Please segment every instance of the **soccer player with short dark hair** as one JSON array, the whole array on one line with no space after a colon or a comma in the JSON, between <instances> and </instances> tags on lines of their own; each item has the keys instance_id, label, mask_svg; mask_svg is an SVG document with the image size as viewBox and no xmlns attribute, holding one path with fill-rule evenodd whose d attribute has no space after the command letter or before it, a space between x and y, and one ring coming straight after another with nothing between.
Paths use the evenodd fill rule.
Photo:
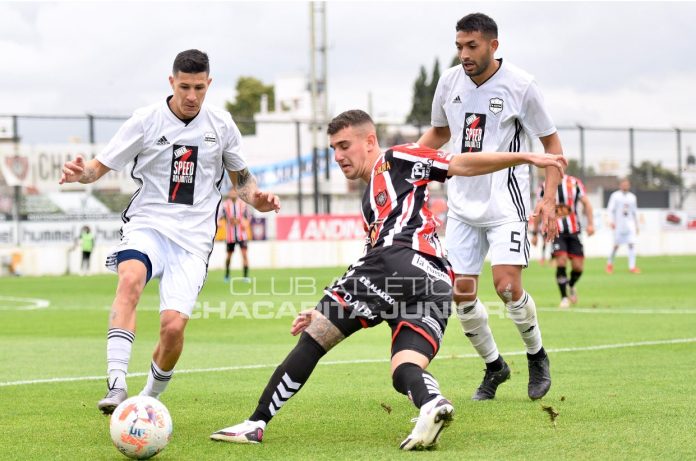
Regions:
<instances>
[{"instance_id":1,"label":"soccer player with short dark hair","mask_svg":"<svg viewBox=\"0 0 696 461\"><path fill-rule=\"evenodd\" d=\"M488 314L485 306L477 296L479 278L486 255L490 251L493 281L498 296L502 300L526 347L529 373L528 396L532 399L542 398L550 389L551 383L549 359L544 349L533 297L522 287L522 269L527 267L529 258L528 221L530 214L530 191L529 168L525 165L471 178L454 178L448 184L448 217L446 231L447 254L456 274L454 299L462 329L487 366L484 378L472 397L475 401L493 399L499 385L509 379L511 370L499 352L488 323ZM451 139L455 152L476 157L480 151L499 152L517 152L524 149L531 138L538 138L547 152L562 156L561 142L534 78L506 60L494 58L499 45L497 25L493 19L482 13L474 13L461 18L456 25L455 43L461 64L446 70L439 79L432 105L432 126L419 139L419 144L438 149ZM554 198L540 200L534 213L541 219L541 227L550 242L557 234ZM546 169L546 188L555 191L561 175L551 167Z\"/></svg>"},{"instance_id":2,"label":"soccer player with short dark hair","mask_svg":"<svg viewBox=\"0 0 696 461\"><path fill-rule=\"evenodd\" d=\"M450 312L452 296L452 273L435 230L438 223L428 208L428 183L432 181L444 182L449 176L484 174L523 163L563 168L563 161L554 155L530 153L481 154L473 156L456 156L414 144L396 146L382 152L378 142L375 125L368 114L359 110L350 110L335 117L327 127L335 159L347 179L361 179L367 184L361 206L367 238L364 253L333 286L327 288L316 308L301 312L292 325L291 334L301 336L296 346L275 370L261 396L257 408L247 421L215 432L210 437L215 440L242 443L260 443L267 424L288 400L300 390L321 358L339 342L358 331L386 322L392 331L391 366L393 386L399 392L410 397L420 413L413 431L401 444L400 449L409 450L433 446L455 412L451 402L441 395L438 382L426 369L439 350Z\"/></svg>"},{"instance_id":3,"label":"soccer player with short dark hair","mask_svg":"<svg viewBox=\"0 0 696 461\"><path fill-rule=\"evenodd\" d=\"M81 156L65 163L60 183L92 183L111 170L121 170L132 162L131 175L139 187L123 213L122 240L107 261L107 267L118 272L118 284L110 316L107 338L107 394L96 406L108 415L127 397L126 378L136 326L136 307L143 289L151 278L160 278L160 336L154 352L146 385L141 394L157 398L166 388L183 348L184 330L206 278L208 264L217 227L217 214L221 199L220 186L226 171L242 199L260 211L279 210L279 200L273 193L260 192L242 154L240 134L228 111L205 105L204 100L211 81L207 54L198 50L188 50L177 54L169 80L173 94L161 102L136 110L96 158L86 161Z\"/></svg>"}]
</instances>

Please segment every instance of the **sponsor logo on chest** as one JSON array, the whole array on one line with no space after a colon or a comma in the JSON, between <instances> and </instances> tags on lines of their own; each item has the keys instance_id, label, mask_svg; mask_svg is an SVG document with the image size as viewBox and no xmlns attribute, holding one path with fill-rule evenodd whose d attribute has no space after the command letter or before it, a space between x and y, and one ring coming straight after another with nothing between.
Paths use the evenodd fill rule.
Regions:
<instances>
[{"instance_id":1,"label":"sponsor logo on chest","mask_svg":"<svg viewBox=\"0 0 696 461\"><path fill-rule=\"evenodd\" d=\"M485 114L471 113L466 113L465 118L464 130L462 144L461 152L481 152L485 133L486 116Z\"/></svg>"}]
</instances>

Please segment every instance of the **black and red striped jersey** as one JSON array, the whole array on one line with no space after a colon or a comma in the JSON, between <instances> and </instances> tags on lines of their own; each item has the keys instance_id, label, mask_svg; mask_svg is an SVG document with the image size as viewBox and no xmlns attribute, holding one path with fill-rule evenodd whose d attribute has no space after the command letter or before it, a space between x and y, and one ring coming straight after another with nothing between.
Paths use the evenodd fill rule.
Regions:
<instances>
[{"instance_id":1,"label":"black and red striped jersey","mask_svg":"<svg viewBox=\"0 0 696 461\"><path fill-rule=\"evenodd\" d=\"M568 175L564 175L557 188L556 201L556 211L559 233L575 234L581 231L580 221L578 215L578 203L582 197L586 195L584 185L581 180L573 176ZM542 182L539 195L540 199L544 194L544 186Z\"/></svg>"},{"instance_id":2,"label":"black and red striped jersey","mask_svg":"<svg viewBox=\"0 0 696 461\"><path fill-rule=\"evenodd\" d=\"M423 253L444 258L444 251L435 231L439 223L428 207L429 193L427 185L430 181L444 182L447 178L449 163L453 155L418 145L413 143L391 147L380 156L373 167L371 177L362 199L362 213L367 234L366 253L375 248L396 245L405 246Z\"/></svg>"}]
</instances>

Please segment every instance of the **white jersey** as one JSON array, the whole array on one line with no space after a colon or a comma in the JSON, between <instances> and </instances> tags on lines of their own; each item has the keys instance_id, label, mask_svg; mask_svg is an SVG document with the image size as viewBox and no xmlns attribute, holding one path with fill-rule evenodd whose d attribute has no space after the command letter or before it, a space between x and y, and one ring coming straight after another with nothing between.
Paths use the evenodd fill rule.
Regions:
<instances>
[{"instance_id":1,"label":"white jersey","mask_svg":"<svg viewBox=\"0 0 696 461\"><path fill-rule=\"evenodd\" d=\"M636 195L629 191L625 192L619 190L611 193L608 203L607 208L610 218L615 225L615 232L620 234L635 233L636 229L637 213L637 200Z\"/></svg>"},{"instance_id":2,"label":"white jersey","mask_svg":"<svg viewBox=\"0 0 696 461\"><path fill-rule=\"evenodd\" d=\"M544 107L542 96L532 76L508 63L500 60L500 66L496 73L478 87L465 73L461 65L450 68L439 79L432 106L432 125L436 127L450 126L454 152L517 152L527 149L528 137L544 137L557 132L554 124ZM448 183L448 215L471 225L495 225L516 221L527 221L530 211L529 166L522 165L486 175L471 177L452 177Z\"/></svg>"},{"instance_id":3,"label":"white jersey","mask_svg":"<svg viewBox=\"0 0 696 461\"><path fill-rule=\"evenodd\" d=\"M131 175L139 187L122 214L124 235L133 228L153 228L186 250L208 262L217 228L217 212L221 200L220 185L226 170L239 171L247 166L241 151L241 134L227 111L203 105L197 116L188 122L181 121L170 109L167 101L136 110L131 118L125 122L103 151L95 158L112 170L120 170L133 161Z\"/></svg>"}]
</instances>

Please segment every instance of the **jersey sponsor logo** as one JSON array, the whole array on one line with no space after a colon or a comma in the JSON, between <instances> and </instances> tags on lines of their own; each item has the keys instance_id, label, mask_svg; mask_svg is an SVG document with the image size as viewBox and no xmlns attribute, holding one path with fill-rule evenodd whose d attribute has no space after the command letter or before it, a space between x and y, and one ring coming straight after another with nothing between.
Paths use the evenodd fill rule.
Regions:
<instances>
[{"instance_id":1,"label":"jersey sponsor logo","mask_svg":"<svg viewBox=\"0 0 696 461\"><path fill-rule=\"evenodd\" d=\"M394 305L397 301L379 287L374 284L368 277L362 276L359 279L360 282L372 292L374 293L390 305Z\"/></svg>"},{"instance_id":2,"label":"jersey sponsor logo","mask_svg":"<svg viewBox=\"0 0 696 461\"><path fill-rule=\"evenodd\" d=\"M379 219L370 224L369 228L367 233L368 243L373 248L377 241L384 221L383 219Z\"/></svg>"},{"instance_id":3,"label":"jersey sponsor logo","mask_svg":"<svg viewBox=\"0 0 696 461\"><path fill-rule=\"evenodd\" d=\"M374 175L377 176L391 169L391 165L389 161L386 161L375 169L375 171Z\"/></svg>"},{"instance_id":4,"label":"jersey sponsor logo","mask_svg":"<svg viewBox=\"0 0 696 461\"><path fill-rule=\"evenodd\" d=\"M414 163L411 173L411 179L416 180L420 180L424 179L429 178L431 168L433 164L433 160L428 160L424 162L418 162Z\"/></svg>"},{"instance_id":5,"label":"jersey sponsor logo","mask_svg":"<svg viewBox=\"0 0 696 461\"><path fill-rule=\"evenodd\" d=\"M385 205L387 201L387 192L383 190L378 193L375 197L375 201L377 205L381 207Z\"/></svg>"},{"instance_id":6,"label":"jersey sponsor logo","mask_svg":"<svg viewBox=\"0 0 696 461\"><path fill-rule=\"evenodd\" d=\"M173 148L172 163L170 177L170 183L168 201L170 203L177 203L191 205L193 204L195 185L195 178L197 167L197 162L198 146L182 146L174 144Z\"/></svg>"},{"instance_id":7,"label":"jersey sponsor logo","mask_svg":"<svg viewBox=\"0 0 696 461\"><path fill-rule=\"evenodd\" d=\"M451 285L451 280L448 274L441 270L437 268L425 258L419 255L420 254L415 254L412 260L411 264L416 267L424 271L431 280L441 280Z\"/></svg>"},{"instance_id":8,"label":"jersey sponsor logo","mask_svg":"<svg viewBox=\"0 0 696 461\"><path fill-rule=\"evenodd\" d=\"M489 101L489 109L492 113L496 115L503 111L503 100L500 98L494 97L496 98L491 98Z\"/></svg>"},{"instance_id":9,"label":"jersey sponsor logo","mask_svg":"<svg viewBox=\"0 0 696 461\"><path fill-rule=\"evenodd\" d=\"M485 133L486 114L470 113L466 113L465 120L464 133L461 152L481 152Z\"/></svg>"},{"instance_id":10,"label":"jersey sponsor logo","mask_svg":"<svg viewBox=\"0 0 696 461\"><path fill-rule=\"evenodd\" d=\"M204 141L207 146L213 146L217 141L215 133L211 132L207 132L204 136Z\"/></svg>"},{"instance_id":11,"label":"jersey sponsor logo","mask_svg":"<svg viewBox=\"0 0 696 461\"><path fill-rule=\"evenodd\" d=\"M156 142L156 145L160 146L163 145L168 145L170 144L166 137L165 136L161 136Z\"/></svg>"},{"instance_id":12,"label":"jersey sponsor logo","mask_svg":"<svg viewBox=\"0 0 696 461\"><path fill-rule=\"evenodd\" d=\"M455 104L461 104L461 100L458 94L453 100L452 103Z\"/></svg>"}]
</instances>

